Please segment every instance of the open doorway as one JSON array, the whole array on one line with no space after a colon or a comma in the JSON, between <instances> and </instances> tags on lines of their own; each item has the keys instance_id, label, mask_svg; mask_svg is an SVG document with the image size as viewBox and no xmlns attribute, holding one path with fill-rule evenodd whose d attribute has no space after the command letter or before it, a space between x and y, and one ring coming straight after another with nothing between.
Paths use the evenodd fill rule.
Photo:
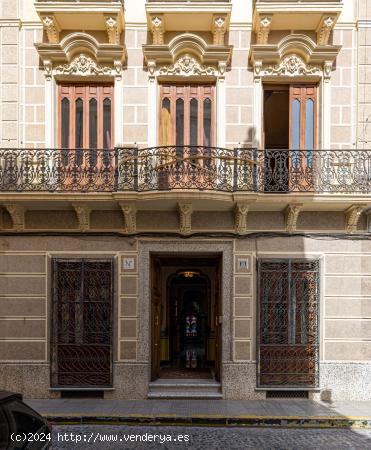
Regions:
<instances>
[{"instance_id":1,"label":"open doorway","mask_svg":"<svg viewBox=\"0 0 371 450\"><path fill-rule=\"evenodd\" d=\"M264 84L263 129L263 143L265 150L265 171L264 190L270 192L309 191L313 184L312 179L315 156L314 152L316 144L317 122L317 86L307 84L300 85L292 84Z\"/></svg>"},{"instance_id":2,"label":"open doorway","mask_svg":"<svg viewBox=\"0 0 371 450\"><path fill-rule=\"evenodd\" d=\"M221 335L220 312L220 261L218 256L208 257L185 257L181 258L153 256L151 273L152 297L152 380L159 378L178 379L220 379L220 339Z\"/></svg>"}]
</instances>

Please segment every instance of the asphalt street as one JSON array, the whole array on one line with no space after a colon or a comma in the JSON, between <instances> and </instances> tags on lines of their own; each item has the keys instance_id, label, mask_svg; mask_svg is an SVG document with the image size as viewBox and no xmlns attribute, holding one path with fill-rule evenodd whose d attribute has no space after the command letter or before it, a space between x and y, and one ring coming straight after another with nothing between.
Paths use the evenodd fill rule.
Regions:
<instances>
[{"instance_id":1,"label":"asphalt street","mask_svg":"<svg viewBox=\"0 0 371 450\"><path fill-rule=\"evenodd\" d=\"M93 425L61 425L53 427L52 441L54 449L58 450L87 449L91 450L98 449L106 450L110 449L158 449L167 450L180 449L205 450L222 449L226 450L255 449L283 450L290 449L298 449L302 450L311 449L334 449L338 450L349 449L359 449L366 450L371 449L371 430L353 429L290 429L256 428L194 427L177 426L175 427L157 426Z\"/></svg>"}]
</instances>

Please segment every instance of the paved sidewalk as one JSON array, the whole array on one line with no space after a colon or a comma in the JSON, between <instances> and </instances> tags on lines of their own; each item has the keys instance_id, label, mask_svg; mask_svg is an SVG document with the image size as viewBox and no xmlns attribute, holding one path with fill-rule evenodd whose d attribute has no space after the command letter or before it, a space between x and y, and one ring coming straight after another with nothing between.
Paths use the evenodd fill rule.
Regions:
<instances>
[{"instance_id":1,"label":"paved sidewalk","mask_svg":"<svg viewBox=\"0 0 371 450\"><path fill-rule=\"evenodd\" d=\"M319 427L348 427L353 426L371 428L371 402L348 402L320 403L302 399L298 400L233 401L223 400L115 400L92 399L24 399L28 404L54 423L127 423L144 424L233 425L258 426L296 426Z\"/></svg>"}]
</instances>

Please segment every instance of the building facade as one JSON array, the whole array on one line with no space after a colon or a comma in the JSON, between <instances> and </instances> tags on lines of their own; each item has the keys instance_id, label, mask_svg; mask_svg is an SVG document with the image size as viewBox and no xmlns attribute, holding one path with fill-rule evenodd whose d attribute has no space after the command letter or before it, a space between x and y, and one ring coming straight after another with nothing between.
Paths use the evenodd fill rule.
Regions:
<instances>
[{"instance_id":1,"label":"building facade","mask_svg":"<svg viewBox=\"0 0 371 450\"><path fill-rule=\"evenodd\" d=\"M84 390L105 398L135 399L173 396L195 398L254 399L290 395L327 400L371 400L371 149L371 58L371 6L368 0L275 0L156 1L106 0L2 0L0 7L0 388L23 392L28 397L42 398L78 395Z\"/></svg>"}]
</instances>

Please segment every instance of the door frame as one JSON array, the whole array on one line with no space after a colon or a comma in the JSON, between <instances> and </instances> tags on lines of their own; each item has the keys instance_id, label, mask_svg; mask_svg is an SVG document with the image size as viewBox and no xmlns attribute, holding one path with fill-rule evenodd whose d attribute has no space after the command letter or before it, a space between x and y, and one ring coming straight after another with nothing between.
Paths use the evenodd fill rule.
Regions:
<instances>
[{"instance_id":1,"label":"door frame","mask_svg":"<svg viewBox=\"0 0 371 450\"><path fill-rule=\"evenodd\" d=\"M150 278L149 282L150 292L150 347L151 351L150 358L150 380L153 381L159 378L161 344L160 339L161 321L155 317L162 313L161 308L162 294L160 285L160 292L155 294L160 296L160 305L154 301L154 288L153 284L155 274L154 265L161 263L161 258L172 258L181 260L186 255L177 255L169 253L164 253L160 255L155 253L150 253ZM203 257L217 261L215 279L215 318L216 322L215 333L215 377L217 381L221 381L222 369L223 321L222 286L222 263L223 255L219 254L209 254L192 252L186 254L188 258L197 260L197 258ZM166 295L168 295L168 291L166 288ZM163 281L160 276L160 283ZM211 302L211 296L209 301Z\"/></svg>"}]
</instances>

